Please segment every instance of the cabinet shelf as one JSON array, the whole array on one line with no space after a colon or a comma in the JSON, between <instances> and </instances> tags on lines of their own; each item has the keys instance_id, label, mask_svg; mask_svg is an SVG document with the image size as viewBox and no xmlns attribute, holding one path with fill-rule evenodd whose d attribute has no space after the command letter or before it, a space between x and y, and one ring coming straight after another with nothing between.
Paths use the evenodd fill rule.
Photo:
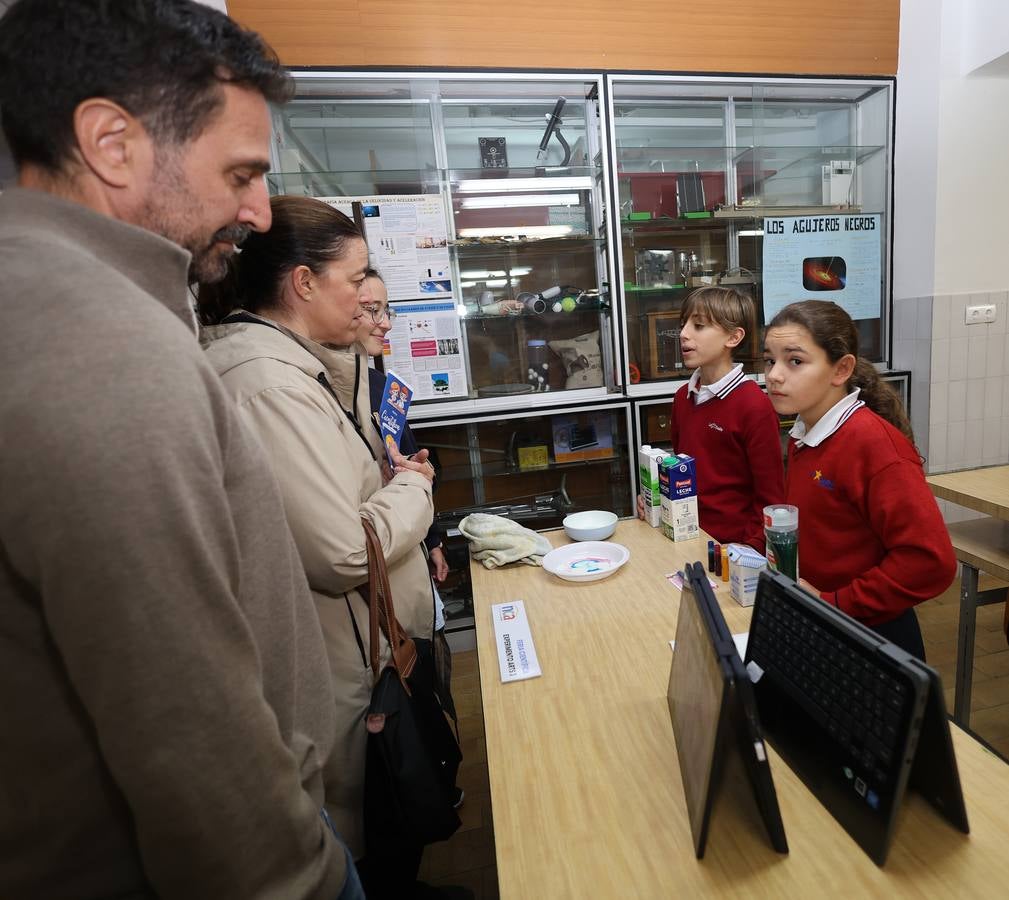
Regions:
<instances>
[{"instance_id":1,"label":"cabinet shelf","mask_svg":"<svg viewBox=\"0 0 1009 900\"><path fill-rule=\"evenodd\" d=\"M800 163L820 165L835 160L851 160L858 166L886 148L881 145L855 145L797 146L775 145L674 147L654 145L632 148L620 147L618 142L618 178L645 173L674 175L700 170L714 170L729 165L774 169L778 172Z\"/></svg>"},{"instance_id":2,"label":"cabinet shelf","mask_svg":"<svg viewBox=\"0 0 1009 900\"><path fill-rule=\"evenodd\" d=\"M552 461L544 466L520 468L517 464L505 461L482 461L480 468L482 478L491 478L518 475L527 475L552 471L561 471L575 469L586 466L615 465L626 467L626 460L615 454L613 456L602 458L559 463ZM472 480L474 476L472 468L469 464L461 464L442 468L438 475L438 481ZM425 447L438 449L440 445L436 442L429 442Z\"/></svg>"},{"instance_id":3,"label":"cabinet shelf","mask_svg":"<svg viewBox=\"0 0 1009 900\"><path fill-rule=\"evenodd\" d=\"M524 310L518 313L504 314L484 314L467 312L463 317L465 321L504 321L514 323L518 320L531 321L545 320L569 320L574 317L587 313L597 315L601 313L607 314L611 311L608 304L598 303L592 306L582 305L578 306L569 312L555 312L549 307L542 313L535 313Z\"/></svg>"},{"instance_id":4,"label":"cabinet shelf","mask_svg":"<svg viewBox=\"0 0 1009 900\"><path fill-rule=\"evenodd\" d=\"M693 219L659 216L648 219L621 219L621 231L623 235L641 235L660 236L664 234L678 235L686 231L695 231L709 229L722 229L726 227L724 221L716 221L728 217L720 216L717 209L711 216ZM762 215L762 211L730 217L733 218L758 220Z\"/></svg>"},{"instance_id":5,"label":"cabinet shelf","mask_svg":"<svg viewBox=\"0 0 1009 900\"><path fill-rule=\"evenodd\" d=\"M449 242L449 246L461 251L478 250L492 250L496 248L511 248L529 246L545 249L555 244L559 247L564 244L579 243L587 245L598 245L606 243L604 238L597 238L587 234L572 234L538 238L534 237L518 237L514 238L498 237L459 238Z\"/></svg>"},{"instance_id":6,"label":"cabinet shelf","mask_svg":"<svg viewBox=\"0 0 1009 900\"><path fill-rule=\"evenodd\" d=\"M441 169L433 167L414 169L341 170L337 171L307 170L269 172L265 178L274 192L289 192L293 187L310 188L315 195L340 196L438 192L443 186L460 195L501 194L522 191L591 191L602 176L601 166L574 167L511 167L507 169L460 168Z\"/></svg>"},{"instance_id":7,"label":"cabinet shelf","mask_svg":"<svg viewBox=\"0 0 1009 900\"><path fill-rule=\"evenodd\" d=\"M819 166L834 160L848 160L860 165L885 149L880 145L863 146L847 145L830 145L826 146L752 146L739 150L733 158L735 165L750 166L758 169L768 168L775 169L778 176L784 170L796 165L805 164Z\"/></svg>"},{"instance_id":8,"label":"cabinet shelf","mask_svg":"<svg viewBox=\"0 0 1009 900\"><path fill-rule=\"evenodd\" d=\"M861 206L854 205L838 206L797 206L747 205L745 206L724 207L714 210L713 218L717 220L733 219L740 220L758 220L766 217L828 215L846 215L859 214L862 210Z\"/></svg>"},{"instance_id":9,"label":"cabinet shelf","mask_svg":"<svg viewBox=\"0 0 1009 900\"><path fill-rule=\"evenodd\" d=\"M638 294L656 294L683 291L693 289L684 284L675 284L677 285L660 286L642 287L631 285L625 285L624 289L625 293Z\"/></svg>"},{"instance_id":10,"label":"cabinet shelf","mask_svg":"<svg viewBox=\"0 0 1009 900\"><path fill-rule=\"evenodd\" d=\"M618 137L617 148L618 170L617 174L619 178L645 173L674 175L699 170L713 170L723 168L732 161L736 148L724 146L666 146L651 144L640 147L621 146Z\"/></svg>"}]
</instances>

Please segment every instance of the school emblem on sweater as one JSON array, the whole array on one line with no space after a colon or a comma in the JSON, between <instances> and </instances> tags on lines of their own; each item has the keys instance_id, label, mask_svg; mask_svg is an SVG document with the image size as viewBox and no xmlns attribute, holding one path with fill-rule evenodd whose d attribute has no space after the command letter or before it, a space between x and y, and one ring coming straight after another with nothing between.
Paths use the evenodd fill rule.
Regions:
<instances>
[{"instance_id":1,"label":"school emblem on sweater","mask_svg":"<svg viewBox=\"0 0 1009 900\"><path fill-rule=\"evenodd\" d=\"M709 422L709 428L715 430L719 432L723 432L725 430L715 422L711 421L713 422Z\"/></svg>"},{"instance_id":2,"label":"school emblem on sweater","mask_svg":"<svg viewBox=\"0 0 1009 900\"><path fill-rule=\"evenodd\" d=\"M812 474L812 479L820 486L828 490L834 490L834 483L831 479L825 478L820 470L816 470L810 474Z\"/></svg>"}]
</instances>

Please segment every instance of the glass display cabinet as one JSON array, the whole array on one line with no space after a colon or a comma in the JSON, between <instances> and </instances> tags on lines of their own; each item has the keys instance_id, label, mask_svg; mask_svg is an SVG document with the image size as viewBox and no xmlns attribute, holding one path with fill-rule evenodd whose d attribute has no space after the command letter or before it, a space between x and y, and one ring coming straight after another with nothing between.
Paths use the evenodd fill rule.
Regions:
<instances>
[{"instance_id":1,"label":"glass display cabinet","mask_svg":"<svg viewBox=\"0 0 1009 900\"><path fill-rule=\"evenodd\" d=\"M270 191L319 197L358 219L397 313L381 362L415 388L410 425L439 462L436 516L446 528L451 575L443 590L456 643L473 620L466 549L456 525L470 511L501 514L534 529L556 528L570 511L598 508L633 516L637 486L636 447L643 442L667 447L671 396L688 375L680 351L681 307L689 291L705 285L733 285L755 297L759 321L736 356L761 381L759 325L783 303L807 297L836 300L851 311L860 329L863 355L882 363L888 355L893 101L893 80L538 73L351 72L295 70L296 98L275 112Z\"/></svg>"},{"instance_id":2,"label":"glass display cabinet","mask_svg":"<svg viewBox=\"0 0 1009 900\"><path fill-rule=\"evenodd\" d=\"M529 408L603 396L616 389L605 203L608 187L600 106L601 78L557 75L451 76L296 71L297 97L275 113L275 171L269 178L273 192L315 195L362 219L374 265L383 273L397 315L384 360L414 388L415 413L421 417L484 407Z\"/></svg>"},{"instance_id":3,"label":"glass display cabinet","mask_svg":"<svg viewBox=\"0 0 1009 900\"><path fill-rule=\"evenodd\" d=\"M534 530L559 527L568 513L591 509L605 509L626 517L634 514L636 452L632 452L632 427L629 403L565 407L545 413L527 412L507 417L478 417L445 421L420 421L412 426L419 443L431 451L438 473L434 498L437 520L446 530L445 548L452 573L440 591L447 607L449 632L472 624L472 598L469 583L466 543L456 528L463 517L474 512L500 515Z\"/></svg>"},{"instance_id":4,"label":"glass display cabinet","mask_svg":"<svg viewBox=\"0 0 1009 900\"><path fill-rule=\"evenodd\" d=\"M646 444L665 449L675 449L670 447L671 412L673 397L671 392L670 394L638 401L634 403L635 447Z\"/></svg>"},{"instance_id":5,"label":"glass display cabinet","mask_svg":"<svg viewBox=\"0 0 1009 900\"><path fill-rule=\"evenodd\" d=\"M630 394L666 391L661 381L687 377L679 351L680 307L689 290L708 284L732 284L756 298L759 318L788 302L809 297L838 300L859 320L863 356L880 361L887 355L886 317L889 279L892 82L886 80L830 81L609 75L610 148L614 167L614 203L619 212L619 236L615 249L625 327L623 341ZM760 349L756 328L738 356L752 373L760 372ZM858 259L845 262L843 248L859 238ZM765 224L774 240L765 248Z\"/></svg>"}]
</instances>

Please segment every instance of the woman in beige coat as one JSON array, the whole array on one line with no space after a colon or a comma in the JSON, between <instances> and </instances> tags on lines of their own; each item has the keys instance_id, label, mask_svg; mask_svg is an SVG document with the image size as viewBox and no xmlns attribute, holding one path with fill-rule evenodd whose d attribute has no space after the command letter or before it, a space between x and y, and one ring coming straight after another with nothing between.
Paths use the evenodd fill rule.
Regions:
<instances>
[{"instance_id":1,"label":"woman in beige coat","mask_svg":"<svg viewBox=\"0 0 1009 900\"><path fill-rule=\"evenodd\" d=\"M368 261L366 245L353 221L320 201L294 196L272 198L273 224L269 233L249 235L230 277L217 289L205 287L200 291L200 317L208 326L201 336L209 359L268 451L284 495L285 509L315 598L326 642L337 703L337 748L325 767L327 811L357 859L363 856L363 789L366 734L364 719L373 685L368 656L368 602L361 589L369 577L362 515L375 524L387 561L397 616L410 635L432 637L433 599L422 541L432 521L431 483L433 470L423 449L410 460L396 454L396 471L383 474L378 461L385 455L370 414L366 359L361 348L331 349L352 344L361 313L360 303L371 298L362 291Z\"/></svg>"}]
</instances>

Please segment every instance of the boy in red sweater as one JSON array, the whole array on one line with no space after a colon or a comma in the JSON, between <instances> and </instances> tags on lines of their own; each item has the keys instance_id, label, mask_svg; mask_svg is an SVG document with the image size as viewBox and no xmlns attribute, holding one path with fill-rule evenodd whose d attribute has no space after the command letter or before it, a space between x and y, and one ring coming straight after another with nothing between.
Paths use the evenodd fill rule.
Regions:
<instances>
[{"instance_id":1,"label":"boy in red sweater","mask_svg":"<svg viewBox=\"0 0 1009 900\"><path fill-rule=\"evenodd\" d=\"M670 438L675 453L687 453L696 459L698 486L698 508L701 528L721 543L740 542L764 552L763 506L781 503L784 496L784 479L778 419L767 397L754 382L743 375L742 364L733 364L733 353L755 322L755 306L749 296L731 287L707 287L692 292L685 301L681 315L681 348L685 364L694 371L689 382L677 391L672 408ZM639 517L645 513L639 498Z\"/></svg>"},{"instance_id":2,"label":"boy in red sweater","mask_svg":"<svg viewBox=\"0 0 1009 900\"><path fill-rule=\"evenodd\" d=\"M799 507L799 568L803 586L924 660L924 648L913 606L946 590L956 575L956 559L945 524L927 484L908 420L895 393L881 381L872 364L858 357L858 332L848 314L833 302L805 301L786 306L767 326L764 353L768 394L778 413L799 415L789 443L786 501Z\"/></svg>"}]
</instances>

